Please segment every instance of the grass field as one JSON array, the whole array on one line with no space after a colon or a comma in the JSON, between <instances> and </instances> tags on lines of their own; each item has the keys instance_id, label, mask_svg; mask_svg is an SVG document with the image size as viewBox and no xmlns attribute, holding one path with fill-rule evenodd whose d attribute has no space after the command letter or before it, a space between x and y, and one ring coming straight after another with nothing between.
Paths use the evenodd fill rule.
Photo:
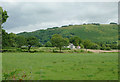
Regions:
<instances>
[{"instance_id":1,"label":"grass field","mask_svg":"<svg viewBox=\"0 0 120 82\"><path fill-rule=\"evenodd\" d=\"M3 62L3 79L5 79L4 76L12 74L12 76L8 76L7 80L8 79L20 79L44 80L117 80L118 78L118 54L116 53L78 53L3 53L2 56Z\"/></svg>"}]
</instances>

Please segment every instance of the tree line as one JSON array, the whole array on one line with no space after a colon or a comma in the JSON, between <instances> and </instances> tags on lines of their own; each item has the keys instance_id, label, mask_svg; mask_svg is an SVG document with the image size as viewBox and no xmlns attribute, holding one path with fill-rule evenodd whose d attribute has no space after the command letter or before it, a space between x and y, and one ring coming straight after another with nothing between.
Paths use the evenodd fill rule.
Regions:
<instances>
[{"instance_id":1,"label":"tree line","mask_svg":"<svg viewBox=\"0 0 120 82\"><path fill-rule=\"evenodd\" d=\"M43 44L38 41L40 40L33 36L27 37L26 37L14 34L15 33L9 33L9 34L3 30L2 35L3 35L2 44L2 48L4 49L10 47L8 48L13 47L18 48L22 48L22 46L24 46L28 47L28 51L30 51L30 48L33 47L58 47L60 49L60 53L61 51L64 46L68 46L70 42L71 43L74 44L76 46L80 46L81 48L90 49L96 49L107 50L114 49L118 49L117 42L109 43L99 43L101 42L97 43L99 42L96 43L89 40L83 40L80 38L76 36L69 38L64 38L59 34L55 34L51 37L50 41L48 41L44 44Z\"/></svg>"}]
</instances>

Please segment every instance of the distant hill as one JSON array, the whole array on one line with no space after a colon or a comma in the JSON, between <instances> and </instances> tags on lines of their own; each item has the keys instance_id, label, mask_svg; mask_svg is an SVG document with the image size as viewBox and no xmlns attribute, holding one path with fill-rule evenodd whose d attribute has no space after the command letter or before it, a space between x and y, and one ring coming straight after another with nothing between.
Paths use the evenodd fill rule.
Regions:
<instances>
[{"instance_id":1,"label":"distant hill","mask_svg":"<svg viewBox=\"0 0 120 82\"><path fill-rule=\"evenodd\" d=\"M22 35L26 37L30 36L34 36L38 38L42 44L43 43L44 43L48 41L49 39L50 41L51 36L54 34L60 34L64 37L65 37L69 38L73 36L77 36L84 40L88 39L89 40L93 41L94 42L110 42L117 41L118 39L118 25L114 24L102 24L98 25L100 24L96 25L92 24L89 24L85 25L72 25L59 27L49 28L45 30L39 30L31 32L23 32L16 35Z\"/></svg>"}]
</instances>

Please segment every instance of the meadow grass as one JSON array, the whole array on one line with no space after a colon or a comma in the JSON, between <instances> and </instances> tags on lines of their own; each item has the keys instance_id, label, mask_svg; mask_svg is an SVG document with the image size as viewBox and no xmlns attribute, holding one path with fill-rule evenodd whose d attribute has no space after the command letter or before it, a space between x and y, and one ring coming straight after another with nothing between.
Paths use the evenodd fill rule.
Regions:
<instances>
[{"instance_id":1,"label":"meadow grass","mask_svg":"<svg viewBox=\"0 0 120 82\"><path fill-rule=\"evenodd\" d=\"M9 77L8 79L17 79L36 80L117 80L118 78L118 53L3 53L2 55L2 59L3 69L2 67L3 74L6 73L8 74L16 70L19 71L14 75L13 76L15 77ZM3 78L4 80L4 77Z\"/></svg>"}]
</instances>

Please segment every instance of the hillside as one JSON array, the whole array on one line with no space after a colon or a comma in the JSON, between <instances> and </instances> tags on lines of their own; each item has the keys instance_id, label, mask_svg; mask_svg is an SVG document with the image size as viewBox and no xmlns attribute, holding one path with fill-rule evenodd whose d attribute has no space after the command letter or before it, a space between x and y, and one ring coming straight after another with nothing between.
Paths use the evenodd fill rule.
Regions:
<instances>
[{"instance_id":1,"label":"hillside","mask_svg":"<svg viewBox=\"0 0 120 82\"><path fill-rule=\"evenodd\" d=\"M39 30L31 32L23 32L16 35L22 35L26 37L29 36L33 36L37 37L40 41L42 43L44 43L48 41L49 39L50 41L51 36L54 34L60 34L64 37L71 38L69 37L75 36L79 36L81 39L86 40L86 39L90 40L94 42L108 42L108 41L110 42L117 41L118 37L118 26L114 24L103 24L97 25L90 24L86 25L74 25L64 26L59 28L55 27L53 28L49 28L45 30Z\"/></svg>"}]
</instances>

